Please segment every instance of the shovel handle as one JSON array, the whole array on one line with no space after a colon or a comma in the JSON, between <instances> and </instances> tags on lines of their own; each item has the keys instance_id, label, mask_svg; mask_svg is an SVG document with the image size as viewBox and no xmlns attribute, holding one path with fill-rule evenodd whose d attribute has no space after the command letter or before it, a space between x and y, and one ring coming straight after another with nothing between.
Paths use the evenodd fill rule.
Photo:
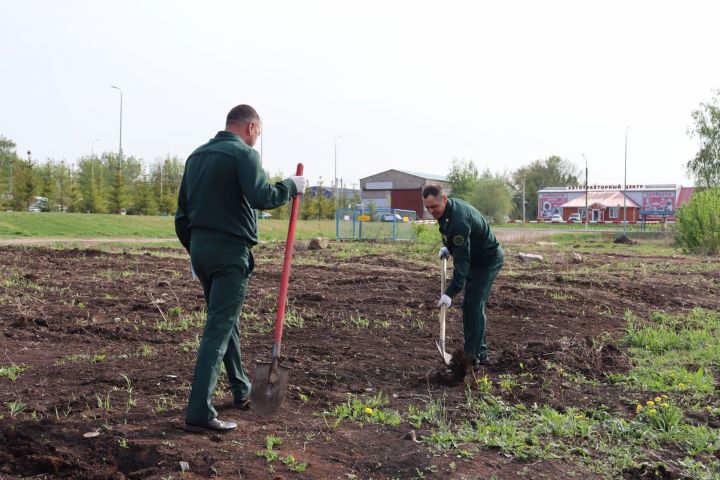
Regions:
<instances>
[{"instance_id":1,"label":"shovel handle","mask_svg":"<svg viewBox=\"0 0 720 480\"><path fill-rule=\"evenodd\" d=\"M440 308L439 322L440 324L440 330L439 334L440 340L444 345L445 338L446 320L446 316L447 306L443 304ZM446 275L447 259L442 257L441 264L441 295L445 294L446 286Z\"/></svg>"},{"instance_id":2,"label":"shovel handle","mask_svg":"<svg viewBox=\"0 0 720 480\"><path fill-rule=\"evenodd\" d=\"M290 219L288 230L287 241L285 248L281 281L274 331L273 359L280 355L280 351L283 327L283 322L285 313L288 287L291 268L291 261L293 253L295 232L299 207L299 194L293 198L291 206ZM296 173L299 176L303 175L304 168L302 163L298 163Z\"/></svg>"}]
</instances>

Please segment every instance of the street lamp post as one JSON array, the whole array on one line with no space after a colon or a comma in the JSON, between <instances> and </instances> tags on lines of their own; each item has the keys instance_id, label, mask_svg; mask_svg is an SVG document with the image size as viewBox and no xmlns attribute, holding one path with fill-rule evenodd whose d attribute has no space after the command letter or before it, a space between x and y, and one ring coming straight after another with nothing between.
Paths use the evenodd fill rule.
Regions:
<instances>
[{"instance_id":1,"label":"street lamp post","mask_svg":"<svg viewBox=\"0 0 720 480\"><path fill-rule=\"evenodd\" d=\"M623 217L623 235L626 236L627 230L626 206L627 200L627 149L628 135L628 131L630 127L626 127L625 135L624 172L624 203L623 210L624 208Z\"/></svg>"},{"instance_id":2,"label":"street lamp post","mask_svg":"<svg viewBox=\"0 0 720 480\"><path fill-rule=\"evenodd\" d=\"M523 191L522 206L522 223L524 226L526 219L526 180L527 179L523 178L523 188L522 193Z\"/></svg>"},{"instance_id":3,"label":"street lamp post","mask_svg":"<svg viewBox=\"0 0 720 480\"><path fill-rule=\"evenodd\" d=\"M586 158L583 152L582 156L585 162L585 218L586 216L585 223L585 229L588 230L589 224L588 198L588 167Z\"/></svg>"},{"instance_id":4,"label":"street lamp post","mask_svg":"<svg viewBox=\"0 0 720 480\"><path fill-rule=\"evenodd\" d=\"M120 108L119 131L119 153L120 159L122 156L122 124L123 102L123 93L121 88L113 85L111 85L111 88L118 90L120 93Z\"/></svg>"},{"instance_id":5,"label":"street lamp post","mask_svg":"<svg viewBox=\"0 0 720 480\"><path fill-rule=\"evenodd\" d=\"M334 194L336 204L337 202L337 197L338 193L337 188L337 183L338 179L337 174L337 143L339 139L343 138L343 136L338 136L335 138L334 145L335 146L334 153Z\"/></svg>"}]
</instances>

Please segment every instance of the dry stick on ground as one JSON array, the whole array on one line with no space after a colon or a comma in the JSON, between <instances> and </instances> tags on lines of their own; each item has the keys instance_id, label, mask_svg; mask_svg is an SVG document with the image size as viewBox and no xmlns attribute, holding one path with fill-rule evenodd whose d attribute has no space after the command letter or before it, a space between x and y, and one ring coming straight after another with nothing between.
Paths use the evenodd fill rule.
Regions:
<instances>
[{"instance_id":1,"label":"dry stick on ground","mask_svg":"<svg viewBox=\"0 0 720 480\"><path fill-rule=\"evenodd\" d=\"M149 296L151 300L151 304L155 305L161 315L163 319L167 324L168 320L165 314L159 306L158 304L158 300L153 297L152 293L148 292L148 296Z\"/></svg>"}]
</instances>

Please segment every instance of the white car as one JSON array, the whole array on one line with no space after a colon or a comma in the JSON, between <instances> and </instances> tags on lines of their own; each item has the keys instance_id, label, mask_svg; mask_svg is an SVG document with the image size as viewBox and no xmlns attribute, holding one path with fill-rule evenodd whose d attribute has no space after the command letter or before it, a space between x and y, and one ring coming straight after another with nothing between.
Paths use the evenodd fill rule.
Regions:
<instances>
[{"instance_id":1,"label":"white car","mask_svg":"<svg viewBox=\"0 0 720 480\"><path fill-rule=\"evenodd\" d=\"M554 214L551 218L550 222L553 223L565 223L565 222L560 214Z\"/></svg>"}]
</instances>

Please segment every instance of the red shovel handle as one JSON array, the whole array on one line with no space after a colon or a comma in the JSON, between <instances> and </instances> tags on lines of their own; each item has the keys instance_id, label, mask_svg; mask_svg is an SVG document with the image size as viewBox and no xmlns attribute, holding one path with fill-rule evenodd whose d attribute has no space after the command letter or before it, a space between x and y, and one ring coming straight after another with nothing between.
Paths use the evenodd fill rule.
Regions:
<instances>
[{"instance_id":1,"label":"red shovel handle","mask_svg":"<svg viewBox=\"0 0 720 480\"><path fill-rule=\"evenodd\" d=\"M289 226L284 256L280 290L278 300L278 304L275 323L273 357L279 356L283 327L283 322L285 313L288 287L291 268L291 261L293 253L295 232L299 207L299 195L296 195L292 201ZM303 176L303 163L297 165L296 175Z\"/></svg>"}]
</instances>

